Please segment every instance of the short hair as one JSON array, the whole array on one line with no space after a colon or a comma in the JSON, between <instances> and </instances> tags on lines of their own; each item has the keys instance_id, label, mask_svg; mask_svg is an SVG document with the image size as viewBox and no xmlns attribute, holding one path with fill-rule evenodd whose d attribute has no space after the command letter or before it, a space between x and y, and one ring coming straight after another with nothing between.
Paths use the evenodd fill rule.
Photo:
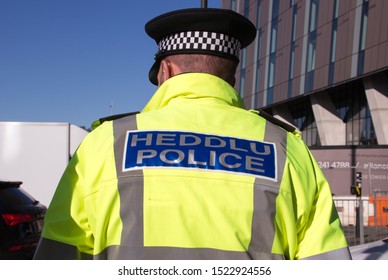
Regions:
<instances>
[{"instance_id":1,"label":"short hair","mask_svg":"<svg viewBox=\"0 0 388 280\"><path fill-rule=\"evenodd\" d=\"M183 74L184 73L195 72L212 74L224 80L233 86L235 79L236 69L238 65L238 61L229 58L225 58L220 56L200 54L178 54L174 55L170 55L165 59L177 64Z\"/></svg>"}]
</instances>

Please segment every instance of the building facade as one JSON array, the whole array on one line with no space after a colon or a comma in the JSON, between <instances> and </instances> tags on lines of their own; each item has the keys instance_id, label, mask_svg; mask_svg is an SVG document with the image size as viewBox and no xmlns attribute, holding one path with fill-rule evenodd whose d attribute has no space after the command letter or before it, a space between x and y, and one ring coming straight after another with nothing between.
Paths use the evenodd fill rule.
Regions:
<instances>
[{"instance_id":1,"label":"building facade","mask_svg":"<svg viewBox=\"0 0 388 280\"><path fill-rule=\"evenodd\" d=\"M369 196L378 191L388 191L388 17L385 13L388 9L388 1L384 0L221 0L221 6L238 12L249 18L257 26L257 36L255 42L241 52L236 82L236 86L248 109L261 109L299 129L328 179L336 196L351 196L350 187L355 185L355 178L358 171L362 174L362 195Z\"/></svg>"}]
</instances>

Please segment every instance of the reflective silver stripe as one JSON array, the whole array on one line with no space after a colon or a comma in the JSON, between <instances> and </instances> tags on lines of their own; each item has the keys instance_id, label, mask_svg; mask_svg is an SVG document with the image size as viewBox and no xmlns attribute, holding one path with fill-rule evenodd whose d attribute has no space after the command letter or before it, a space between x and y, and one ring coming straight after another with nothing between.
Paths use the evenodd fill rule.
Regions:
<instances>
[{"instance_id":1,"label":"reflective silver stripe","mask_svg":"<svg viewBox=\"0 0 388 280\"><path fill-rule=\"evenodd\" d=\"M85 253L80 253L77 247L72 245L67 244L52 240L48 239L42 237L39 242L38 249L35 253L33 259L36 260L50 260L48 259L55 260L89 260L93 259L93 256Z\"/></svg>"},{"instance_id":2,"label":"reflective silver stripe","mask_svg":"<svg viewBox=\"0 0 388 280\"><path fill-rule=\"evenodd\" d=\"M143 171L139 170L127 172L122 172L123 153L125 144L126 132L129 131L137 130L136 114L113 121L114 140L114 149L117 177L118 175L118 187L120 199L120 214L123 226L120 246L123 248L141 248L144 246L143 235L143 214L144 180ZM108 258L116 259L122 252L119 250L114 250L114 252L107 255Z\"/></svg>"},{"instance_id":3,"label":"reflective silver stripe","mask_svg":"<svg viewBox=\"0 0 388 280\"><path fill-rule=\"evenodd\" d=\"M267 185L272 186L279 190L280 186L280 183L283 173L287 155L287 138L288 132L276 125L275 125L268 121L266 121L266 126L264 138L264 141L275 143L277 156L276 154L278 164L277 169L278 174L277 179L278 177L278 182L268 181Z\"/></svg>"},{"instance_id":4,"label":"reflective silver stripe","mask_svg":"<svg viewBox=\"0 0 388 280\"><path fill-rule=\"evenodd\" d=\"M287 132L267 121L265 130L264 141L275 143L276 149L278 180L277 182L256 178L254 188L254 209L252 225L252 238L248 250L253 259L284 259L284 255L274 254L271 252L275 234L275 229L274 222L276 210L276 198L279 192L280 184L286 159L287 136Z\"/></svg>"},{"instance_id":5,"label":"reflective silver stripe","mask_svg":"<svg viewBox=\"0 0 388 280\"><path fill-rule=\"evenodd\" d=\"M144 235L143 230L143 200L144 194L143 189L144 183L142 170L128 172L128 177L119 177L118 184L120 199L120 212L123 228L122 230L121 245L133 247L142 247L144 243L143 238Z\"/></svg>"},{"instance_id":6,"label":"reflective silver stripe","mask_svg":"<svg viewBox=\"0 0 388 280\"><path fill-rule=\"evenodd\" d=\"M316 255L301 259L304 260L351 260L352 258L348 247L344 247L346 248L343 248L331 251Z\"/></svg>"},{"instance_id":7,"label":"reflective silver stripe","mask_svg":"<svg viewBox=\"0 0 388 280\"><path fill-rule=\"evenodd\" d=\"M250 260L251 258L248 252L237 252L220 250L205 248L187 248L165 247L127 247L123 245L119 246L111 246L105 249L105 251L93 258L98 259L125 259L154 260L209 260L213 259L236 260Z\"/></svg>"},{"instance_id":8,"label":"reflective silver stripe","mask_svg":"<svg viewBox=\"0 0 388 280\"><path fill-rule=\"evenodd\" d=\"M125 144L126 134L127 131L132 131L137 130L136 115L129 115L131 116L124 117L113 121L114 144L114 151L115 159L117 174L118 178L119 178L125 175L126 177L129 173L127 172L123 173L122 170L123 154Z\"/></svg>"}]
</instances>

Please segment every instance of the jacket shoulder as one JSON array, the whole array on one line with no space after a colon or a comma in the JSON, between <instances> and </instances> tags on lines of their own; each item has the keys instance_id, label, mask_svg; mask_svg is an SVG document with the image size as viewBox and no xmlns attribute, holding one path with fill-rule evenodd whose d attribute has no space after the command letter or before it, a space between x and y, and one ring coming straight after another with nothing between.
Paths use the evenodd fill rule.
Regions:
<instances>
[{"instance_id":1,"label":"jacket shoulder","mask_svg":"<svg viewBox=\"0 0 388 280\"><path fill-rule=\"evenodd\" d=\"M92 123L92 128L93 130L99 126L103 123L107 121L111 121L123 118L128 116L135 115L141 112L136 111L134 112L130 112L118 114L112 115L105 117L103 117L97 120Z\"/></svg>"},{"instance_id":2,"label":"jacket shoulder","mask_svg":"<svg viewBox=\"0 0 388 280\"><path fill-rule=\"evenodd\" d=\"M250 110L252 111L263 118L267 121L273 124L282 128L288 132L290 132L294 134L299 134L299 131L293 126L279 119L272 116L268 113L264 111L259 109L260 110Z\"/></svg>"}]
</instances>

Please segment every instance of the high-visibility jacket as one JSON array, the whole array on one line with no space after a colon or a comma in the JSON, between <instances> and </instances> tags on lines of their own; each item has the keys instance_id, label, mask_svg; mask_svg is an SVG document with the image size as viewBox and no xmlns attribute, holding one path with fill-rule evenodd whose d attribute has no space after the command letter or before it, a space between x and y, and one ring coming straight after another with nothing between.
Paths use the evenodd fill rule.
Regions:
<instances>
[{"instance_id":1,"label":"high-visibility jacket","mask_svg":"<svg viewBox=\"0 0 388 280\"><path fill-rule=\"evenodd\" d=\"M226 82L210 74L191 73L176 76L168 80L160 87L141 113L111 121L105 122L86 136L71 160L62 177L47 212L42 237L35 255L35 259L231 259L293 259L314 258L321 259L350 259L348 247L332 197L330 188L319 167L298 133L291 133L259 116L256 112L246 110L237 92Z\"/></svg>"}]
</instances>

